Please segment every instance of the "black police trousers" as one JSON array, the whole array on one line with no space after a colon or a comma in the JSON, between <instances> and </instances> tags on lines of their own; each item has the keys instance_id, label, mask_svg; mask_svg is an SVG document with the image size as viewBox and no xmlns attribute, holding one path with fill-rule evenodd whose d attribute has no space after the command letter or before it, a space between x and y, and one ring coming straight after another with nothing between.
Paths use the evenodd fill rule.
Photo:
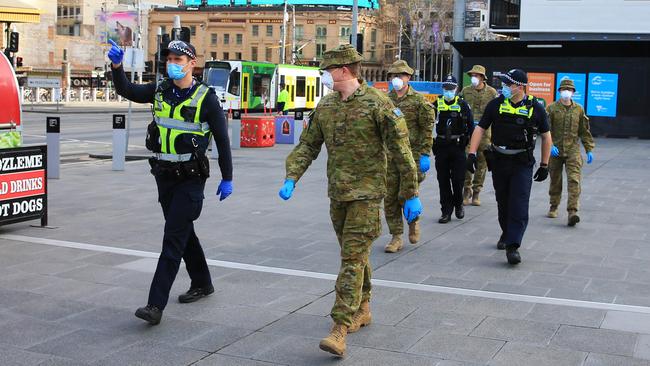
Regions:
<instances>
[{"instance_id":1,"label":"black police trousers","mask_svg":"<svg viewBox=\"0 0 650 366\"><path fill-rule=\"evenodd\" d=\"M167 304L171 288L179 269L181 258L185 261L187 270L191 280L191 288L199 288L211 285L211 277L201 245L195 233L193 223L200 215L202 209L204 194L205 179L196 177L182 180L156 176L159 198L165 220L162 250L152 282L149 294L148 304L157 306L162 310Z\"/></svg>"},{"instance_id":2,"label":"black police trousers","mask_svg":"<svg viewBox=\"0 0 650 366\"><path fill-rule=\"evenodd\" d=\"M517 156L507 156L499 153L495 153L495 159L492 168L492 176L498 208L498 219L502 233L499 239L505 243L507 248L519 248L521 243L528 223L529 216L529 201L531 190L534 161L527 161L525 157Z\"/></svg>"},{"instance_id":3,"label":"black police trousers","mask_svg":"<svg viewBox=\"0 0 650 366\"><path fill-rule=\"evenodd\" d=\"M453 211L454 207L462 206L463 202L463 198L462 194L465 179L466 159L465 147L457 143L451 143L441 142L437 139L433 150L435 157L435 165L439 187L441 210L443 215L450 215Z\"/></svg>"}]
</instances>

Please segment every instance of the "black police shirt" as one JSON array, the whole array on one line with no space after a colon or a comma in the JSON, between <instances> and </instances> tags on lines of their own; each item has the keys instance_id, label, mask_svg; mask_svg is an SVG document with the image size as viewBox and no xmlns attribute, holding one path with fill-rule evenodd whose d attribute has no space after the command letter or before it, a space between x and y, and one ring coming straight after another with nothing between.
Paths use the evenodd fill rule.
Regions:
<instances>
[{"instance_id":1,"label":"black police shirt","mask_svg":"<svg viewBox=\"0 0 650 366\"><path fill-rule=\"evenodd\" d=\"M492 124L499 119L499 108L505 98L503 96L499 96L492 100L487 104L483 115L479 123L479 126L484 129L488 129ZM533 111L532 120L538 130L539 135L550 131L550 125L548 116L544 107L536 101L533 106ZM518 103L511 103L514 108L523 107L528 96L526 96Z\"/></svg>"},{"instance_id":2,"label":"black police shirt","mask_svg":"<svg viewBox=\"0 0 650 366\"><path fill-rule=\"evenodd\" d=\"M227 123L222 108L214 91L210 89L202 104L200 120L208 123L218 150L218 161L222 175L222 180L232 180L232 162ZM133 84L127 79L121 64L118 68L112 69L113 79L117 93L125 98L138 103L153 103L156 90L156 83L138 84ZM191 95L199 84L195 83L191 88L174 92L174 88L167 89L163 93L166 100L174 101L179 103L185 100L177 95L184 96Z\"/></svg>"}]
</instances>

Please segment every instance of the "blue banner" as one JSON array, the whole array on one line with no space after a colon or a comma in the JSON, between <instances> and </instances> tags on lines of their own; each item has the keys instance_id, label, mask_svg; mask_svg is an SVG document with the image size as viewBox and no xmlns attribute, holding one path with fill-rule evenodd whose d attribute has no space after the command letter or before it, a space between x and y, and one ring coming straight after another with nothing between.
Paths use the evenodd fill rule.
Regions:
<instances>
[{"instance_id":1,"label":"blue banner","mask_svg":"<svg viewBox=\"0 0 650 366\"><path fill-rule=\"evenodd\" d=\"M618 74L600 73L589 73L589 82L587 106L587 116L616 117L618 89Z\"/></svg>"},{"instance_id":2,"label":"blue banner","mask_svg":"<svg viewBox=\"0 0 650 366\"><path fill-rule=\"evenodd\" d=\"M586 77L586 74L582 73L557 73L557 83L556 81L557 88L559 88L561 81L565 79L569 79L573 80L576 88L576 92L574 94L572 98L575 102L583 106L584 108L585 104ZM560 96L559 91L556 90L556 95L555 100L560 100Z\"/></svg>"}]
</instances>

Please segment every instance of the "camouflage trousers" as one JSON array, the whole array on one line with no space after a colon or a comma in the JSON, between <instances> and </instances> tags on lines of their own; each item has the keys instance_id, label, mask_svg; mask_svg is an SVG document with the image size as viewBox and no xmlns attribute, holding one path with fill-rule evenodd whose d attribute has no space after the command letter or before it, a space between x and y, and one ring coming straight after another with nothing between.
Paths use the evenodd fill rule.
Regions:
<instances>
[{"instance_id":1,"label":"camouflage trousers","mask_svg":"<svg viewBox=\"0 0 650 366\"><path fill-rule=\"evenodd\" d=\"M336 296L335 303L331 311L331 316L335 323L350 326L354 315L358 309L362 301L369 300L371 295L371 268L369 257L373 241L378 238L381 232L380 209L381 199L350 201L345 202L332 200L330 204L330 215L341 249L341 265L335 286Z\"/></svg>"},{"instance_id":2,"label":"camouflage trousers","mask_svg":"<svg viewBox=\"0 0 650 366\"><path fill-rule=\"evenodd\" d=\"M386 185L387 191L384 200L384 208L385 218L391 235L400 235L404 233L403 222L403 206L405 201L404 197L399 196L400 188L400 174L396 166L389 161L387 167ZM418 182L420 183L425 179L426 174L421 172L418 165ZM419 217L415 220L418 221Z\"/></svg>"},{"instance_id":3,"label":"camouflage trousers","mask_svg":"<svg viewBox=\"0 0 650 366\"><path fill-rule=\"evenodd\" d=\"M487 171L487 165L485 157L483 151L489 147L489 143L480 142L481 143L477 152L477 158L478 166L474 174L473 174L468 171L466 171L464 186L465 189L471 189L475 193L480 193L483 187ZM467 153L469 150L469 144L466 151Z\"/></svg>"},{"instance_id":4,"label":"camouflage trousers","mask_svg":"<svg viewBox=\"0 0 650 366\"><path fill-rule=\"evenodd\" d=\"M568 197L567 206L567 211L572 212L577 212L579 208L579 198L581 191L581 173L583 162L580 152L563 157L551 157L549 164L550 188L549 186L550 206L559 206L561 199L563 184L563 168L566 169Z\"/></svg>"}]
</instances>

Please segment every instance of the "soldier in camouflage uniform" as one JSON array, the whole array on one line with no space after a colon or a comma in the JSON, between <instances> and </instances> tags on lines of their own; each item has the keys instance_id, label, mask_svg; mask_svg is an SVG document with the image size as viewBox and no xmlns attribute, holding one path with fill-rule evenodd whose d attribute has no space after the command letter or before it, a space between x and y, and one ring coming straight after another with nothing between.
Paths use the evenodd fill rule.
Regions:
<instances>
[{"instance_id":1,"label":"soldier in camouflage uniform","mask_svg":"<svg viewBox=\"0 0 650 366\"><path fill-rule=\"evenodd\" d=\"M566 169L568 194L567 208L568 214L568 226L574 226L581 220L577 214L579 207L579 198L581 191L581 172L583 161L580 151L579 139L585 148L588 164L592 163L595 144L590 132L589 121L582 106L571 99L575 89L574 82L569 79L561 80L560 88L561 99L547 106L551 128L552 140L554 144L551 151L551 158L549 166L550 180L549 194L550 198L550 209L547 216L555 219L558 215L558 207L560 203L562 191L562 175L563 165Z\"/></svg>"},{"instance_id":2,"label":"soldier in camouflage uniform","mask_svg":"<svg viewBox=\"0 0 650 366\"><path fill-rule=\"evenodd\" d=\"M432 148L433 140L432 136L435 118L435 111L422 95L417 92L408 84L414 72L408 65L406 61L398 60L389 68L388 75L394 88L388 95L393 102L402 112L406 120L409 133L409 140L414 161L419 164L418 183L423 181L430 166L429 154ZM385 248L386 253L395 253L403 247L402 240L403 229L402 208L404 197L399 197L400 185L400 174L398 165L389 157L386 181L387 193L384 199L384 206L385 216L392 239ZM409 241L413 244L417 243L420 237L419 220L409 223Z\"/></svg>"},{"instance_id":3,"label":"soldier in camouflage uniform","mask_svg":"<svg viewBox=\"0 0 650 366\"><path fill-rule=\"evenodd\" d=\"M371 286L371 271L369 256L372 243L381 234L380 205L386 191L386 166L387 152L400 171L400 194L408 199L404 205L404 213L409 223L418 217L422 209L417 190L417 169L408 145L408 131L402 114L384 93L367 85L360 77L362 56L350 45L343 45L324 53L321 65L323 84L334 91L323 98L312 113L309 126L303 131L299 143L286 159L286 180L279 194L284 200L290 198L297 182L317 157L324 142L328 153L327 175L331 218L341 249L341 268L335 285L336 299L330 315L335 323L329 335L320 342L321 349L339 356L344 355L346 335L371 322L369 303Z\"/></svg>"},{"instance_id":4,"label":"soldier in camouflage uniform","mask_svg":"<svg viewBox=\"0 0 650 366\"><path fill-rule=\"evenodd\" d=\"M481 65L475 65L467 73L471 78L471 86L465 86L459 95L470 105L474 118L475 127L481 119L485 108L488 102L497 97L497 91L486 83L486 69ZM490 146L491 136L491 128L488 128L484 134L477 152L478 164L478 168L473 174L467 171L464 184L463 199L463 204L466 205L470 204L470 199L473 206L481 206L479 195L482 189L487 170L487 165L483 151Z\"/></svg>"}]
</instances>

